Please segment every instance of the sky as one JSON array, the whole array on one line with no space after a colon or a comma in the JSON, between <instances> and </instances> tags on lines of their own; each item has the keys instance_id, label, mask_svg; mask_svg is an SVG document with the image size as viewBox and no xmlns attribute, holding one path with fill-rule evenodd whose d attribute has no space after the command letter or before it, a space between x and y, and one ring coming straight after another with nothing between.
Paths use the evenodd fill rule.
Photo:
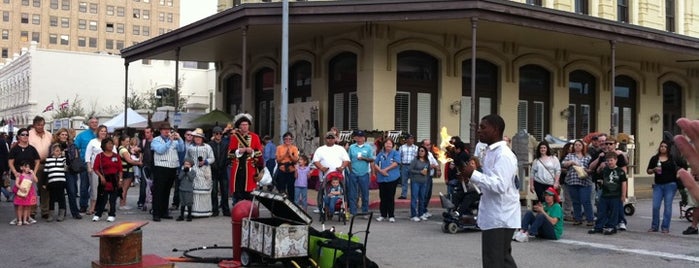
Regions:
<instances>
[{"instance_id":1,"label":"sky","mask_svg":"<svg viewBox=\"0 0 699 268\"><path fill-rule=\"evenodd\" d=\"M191 23L214 14L216 13L217 5L218 4L217 0L181 0L180 4L181 8L180 13L180 27Z\"/></svg>"}]
</instances>

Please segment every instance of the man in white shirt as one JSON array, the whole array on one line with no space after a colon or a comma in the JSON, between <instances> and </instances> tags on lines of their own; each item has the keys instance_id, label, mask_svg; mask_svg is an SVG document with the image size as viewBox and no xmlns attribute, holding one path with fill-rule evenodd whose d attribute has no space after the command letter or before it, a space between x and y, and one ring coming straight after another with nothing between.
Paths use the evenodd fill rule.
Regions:
<instances>
[{"instance_id":1,"label":"man in white shirt","mask_svg":"<svg viewBox=\"0 0 699 268\"><path fill-rule=\"evenodd\" d=\"M484 150L481 162L483 172L476 171L468 165L460 166L462 179L468 178L480 188L482 194L479 206L478 225L482 231L482 257L483 267L517 267L512 255L511 241L515 230L521 226L521 215L519 199L519 191L515 184L515 177L517 170L517 158L503 139L503 134L505 127L504 120L498 115L492 114L482 118L478 130L478 137L480 141L488 145Z\"/></svg>"},{"instance_id":2,"label":"man in white shirt","mask_svg":"<svg viewBox=\"0 0 699 268\"><path fill-rule=\"evenodd\" d=\"M348 167L350 163L349 155L348 154L344 147L335 144L336 137L334 132L331 131L326 133L325 140L326 141L325 146L318 147L313 155L312 163L321 173L319 175L321 180L324 180L326 175L330 172L337 171L344 174L344 169ZM319 190L319 195L318 200L322 200L319 203L320 205L323 199Z\"/></svg>"},{"instance_id":3,"label":"man in white shirt","mask_svg":"<svg viewBox=\"0 0 699 268\"><path fill-rule=\"evenodd\" d=\"M410 175L410 165L417 155L418 147L415 143L415 137L411 134L407 134L406 140L406 144L404 144L399 147L399 151L401 156L401 166L400 170L401 180L401 194L399 199L407 199L408 190L410 187L409 179Z\"/></svg>"}]
</instances>

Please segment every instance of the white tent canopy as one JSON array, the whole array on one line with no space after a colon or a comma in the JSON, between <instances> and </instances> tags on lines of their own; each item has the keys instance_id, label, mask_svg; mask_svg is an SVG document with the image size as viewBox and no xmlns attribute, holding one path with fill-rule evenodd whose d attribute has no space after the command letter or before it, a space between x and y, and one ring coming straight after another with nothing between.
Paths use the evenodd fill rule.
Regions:
<instances>
[{"instance_id":1,"label":"white tent canopy","mask_svg":"<svg viewBox=\"0 0 699 268\"><path fill-rule=\"evenodd\" d=\"M0 128L0 132L9 133L9 132L18 133L16 132L20 129L16 127L12 127L12 131L11 129L10 131L9 124L1 127Z\"/></svg>"},{"instance_id":2,"label":"white tent canopy","mask_svg":"<svg viewBox=\"0 0 699 268\"><path fill-rule=\"evenodd\" d=\"M127 108L127 120L126 125L129 127L137 127L141 125L146 125L147 119L142 116L130 108ZM124 111L113 118L102 124L106 126L113 129L120 128L124 128Z\"/></svg>"}]
</instances>

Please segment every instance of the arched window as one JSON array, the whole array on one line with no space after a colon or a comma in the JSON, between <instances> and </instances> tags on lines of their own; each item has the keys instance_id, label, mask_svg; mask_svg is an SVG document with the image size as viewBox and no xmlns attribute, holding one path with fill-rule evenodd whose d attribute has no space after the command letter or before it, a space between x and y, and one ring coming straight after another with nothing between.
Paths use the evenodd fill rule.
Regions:
<instances>
[{"instance_id":1,"label":"arched window","mask_svg":"<svg viewBox=\"0 0 699 268\"><path fill-rule=\"evenodd\" d=\"M234 74L225 79L225 91L224 95L225 97L225 101L224 105L226 113L235 115L241 112L242 96L242 76L238 74Z\"/></svg>"},{"instance_id":2,"label":"arched window","mask_svg":"<svg viewBox=\"0 0 699 268\"><path fill-rule=\"evenodd\" d=\"M680 134L681 132L679 128L675 123L682 115L682 109L683 105L682 100L682 89L680 85L671 81L663 83L663 131L669 131L673 134Z\"/></svg>"},{"instance_id":3,"label":"arched window","mask_svg":"<svg viewBox=\"0 0 699 268\"><path fill-rule=\"evenodd\" d=\"M308 101L311 97L311 87L312 75L311 63L307 61L299 61L292 65L290 69L289 78L289 103L300 102L304 102Z\"/></svg>"},{"instance_id":4,"label":"arched window","mask_svg":"<svg viewBox=\"0 0 699 268\"><path fill-rule=\"evenodd\" d=\"M175 103L177 99L177 95L174 89L170 88L158 88L155 93L156 103L157 107L170 106L175 106Z\"/></svg>"},{"instance_id":5,"label":"arched window","mask_svg":"<svg viewBox=\"0 0 699 268\"><path fill-rule=\"evenodd\" d=\"M256 125L255 129L258 134L274 136L274 130L275 114L274 95L275 75L273 70L269 68L263 68L255 73L255 102L257 105Z\"/></svg>"},{"instance_id":6,"label":"arched window","mask_svg":"<svg viewBox=\"0 0 699 268\"><path fill-rule=\"evenodd\" d=\"M569 74L569 101L567 127L567 138L572 139L581 138L591 132L591 128L595 125L595 118L592 114L596 109L595 103L596 91L596 78L588 72L580 70L575 70Z\"/></svg>"},{"instance_id":7,"label":"arched window","mask_svg":"<svg viewBox=\"0 0 699 268\"><path fill-rule=\"evenodd\" d=\"M550 72L542 67L537 65L525 65L520 68L519 75L519 92L518 115L518 127L517 132L521 129L525 129L539 141L543 140L546 133L550 132L548 123L549 121L549 104L551 85Z\"/></svg>"},{"instance_id":8,"label":"arched window","mask_svg":"<svg viewBox=\"0 0 699 268\"><path fill-rule=\"evenodd\" d=\"M635 80L628 76L624 75L620 75L615 78L615 105L614 109L615 119L615 124L618 133L635 134L636 127L634 118L636 109L636 96L637 84Z\"/></svg>"},{"instance_id":9,"label":"arched window","mask_svg":"<svg viewBox=\"0 0 699 268\"><path fill-rule=\"evenodd\" d=\"M481 59L476 59L476 92L477 100L475 104L476 118L476 126L481 118L489 114L497 113L497 99L499 76L499 71L496 65L488 61ZM471 58L462 62L462 96L460 102L461 106L460 117L460 128L459 135L466 143L470 142L470 138L471 130L470 126L471 120Z\"/></svg>"},{"instance_id":10,"label":"arched window","mask_svg":"<svg viewBox=\"0 0 699 268\"><path fill-rule=\"evenodd\" d=\"M356 93L357 85L357 58L355 54L350 52L344 52L332 58L329 63L329 112L328 121L329 127L334 126L341 130L358 129L358 101Z\"/></svg>"},{"instance_id":11,"label":"arched window","mask_svg":"<svg viewBox=\"0 0 699 268\"><path fill-rule=\"evenodd\" d=\"M434 140L437 127L436 111L437 109L437 100L439 72L438 66L439 62L437 59L423 52L417 51L404 51L397 54L397 92L395 98L395 130L407 131L415 136L417 141L428 138Z\"/></svg>"}]
</instances>

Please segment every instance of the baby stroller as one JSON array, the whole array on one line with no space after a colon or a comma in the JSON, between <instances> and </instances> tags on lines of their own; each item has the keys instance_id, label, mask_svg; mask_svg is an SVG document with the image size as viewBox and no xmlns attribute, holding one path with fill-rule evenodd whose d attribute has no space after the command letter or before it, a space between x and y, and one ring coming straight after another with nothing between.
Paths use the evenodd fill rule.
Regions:
<instances>
[{"instance_id":1,"label":"baby stroller","mask_svg":"<svg viewBox=\"0 0 699 268\"><path fill-rule=\"evenodd\" d=\"M468 229L473 230L479 230L476 220L478 215L478 208L480 197L480 191L475 185L453 181L447 184L447 187L451 187L453 194L449 197L440 192L440 199L442 207L447 210L442 214L443 218L442 231L445 233L449 233L453 234L459 231Z\"/></svg>"},{"instance_id":2,"label":"baby stroller","mask_svg":"<svg viewBox=\"0 0 699 268\"><path fill-rule=\"evenodd\" d=\"M344 177L342 173L338 171L333 171L326 174L324 179L321 182L321 186L318 195L318 204L320 212L320 222L324 223L327 219L331 219L337 215L337 220L343 222L345 225L347 220L346 210L347 212L346 203L344 197L345 190ZM339 179L341 189L343 194L338 196L334 204L329 204L334 206L333 208L334 212L330 214L330 208L326 207L325 197L328 195L332 186L331 181L335 178Z\"/></svg>"}]
</instances>

